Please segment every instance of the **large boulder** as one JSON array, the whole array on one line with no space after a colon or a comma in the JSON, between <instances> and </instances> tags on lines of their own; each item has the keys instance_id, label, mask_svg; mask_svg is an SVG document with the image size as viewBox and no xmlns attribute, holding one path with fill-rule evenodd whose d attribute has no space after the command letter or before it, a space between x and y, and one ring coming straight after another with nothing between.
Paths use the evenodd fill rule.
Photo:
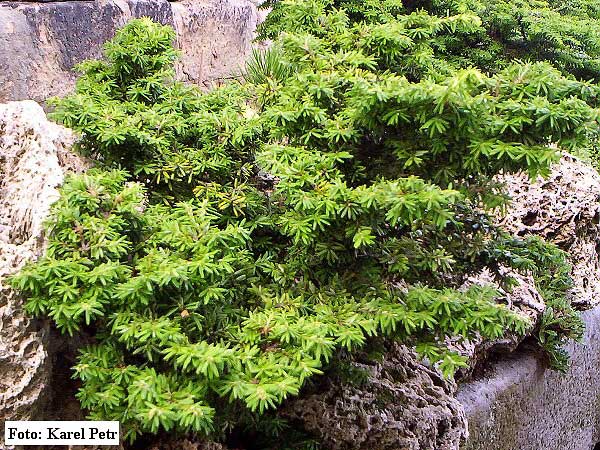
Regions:
<instances>
[{"instance_id":1,"label":"large boulder","mask_svg":"<svg viewBox=\"0 0 600 450\"><path fill-rule=\"evenodd\" d=\"M600 301L600 183L600 176L595 169L572 156L565 154L558 163L553 166L549 176L532 182L526 173L511 174L498 177L498 181L505 184L507 193L511 196L512 202L505 214L497 218L497 224L512 234L520 237L535 235L555 244L567 253L572 269L571 274L574 283L568 294L571 305L583 310L596 306ZM503 273L517 281L517 286L506 292L487 269L468 279L467 284L492 284L498 289L509 308L531 320L530 332L536 329L546 309L546 305L535 284L533 277L519 274L507 268L500 268ZM469 358L469 366L458 373L461 378L469 377L476 368L482 366L491 355L511 352L529 336L510 335L496 340L475 339L455 345L455 349Z\"/></svg>"},{"instance_id":2,"label":"large boulder","mask_svg":"<svg viewBox=\"0 0 600 450\"><path fill-rule=\"evenodd\" d=\"M238 71L250 51L258 18L256 3L249 0L215 0L170 2L166 0L98 0L92 1L34 2L0 2L0 97L0 102L12 100L32 99L40 102L51 96L64 94L72 88L77 75L71 69L82 60L100 57L103 43L112 38L116 30L132 18L147 16L161 23L173 26L177 33L177 47L182 51L183 57L177 67L177 72L180 79L202 85L216 83Z\"/></svg>"},{"instance_id":3,"label":"large boulder","mask_svg":"<svg viewBox=\"0 0 600 450\"><path fill-rule=\"evenodd\" d=\"M84 161L69 152L74 139L73 134L65 128L48 121L41 107L32 101L0 103L0 420L22 420L38 418L48 397L48 388L51 372L51 366L46 347L47 328L31 321L23 312L23 300L6 285L6 276L15 273L28 261L37 257L44 248L43 223L47 216L51 205L59 196L57 189L68 170L80 171L85 165Z\"/></svg>"},{"instance_id":4,"label":"large boulder","mask_svg":"<svg viewBox=\"0 0 600 450\"><path fill-rule=\"evenodd\" d=\"M465 411L468 421L469 437L464 446L468 450L531 450L546 449L569 450L591 450L600 439L600 384L597 379L600 368L600 238L600 175L592 168L573 157L566 155L554 166L550 177L531 182L525 174L506 176L504 180L513 199L513 205L500 222L508 230L521 236L539 235L568 252L574 284L571 294L571 303L583 309L592 308L582 314L587 328L582 343L571 343L566 347L571 357L569 371L565 375L548 369L546 362L540 359L539 352L521 350L500 358L479 378L460 384L457 396ZM539 318L544 309L532 283L523 280L519 288L529 306L523 309L533 314L532 319ZM473 347L486 345L480 342Z\"/></svg>"},{"instance_id":5,"label":"large boulder","mask_svg":"<svg viewBox=\"0 0 600 450\"><path fill-rule=\"evenodd\" d=\"M574 286L570 294L572 304L585 309L600 304L600 176L595 169L570 155L564 155L560 161L554 165L549 177L531 182L526 174L506 176L502 179L506 184L507 190L513 200L511 207L500 223L506 230L519 236L534 235L540 236L556 245L567 253L573 266L572 276L574 281Z\"/></svg>"}]
</instances>

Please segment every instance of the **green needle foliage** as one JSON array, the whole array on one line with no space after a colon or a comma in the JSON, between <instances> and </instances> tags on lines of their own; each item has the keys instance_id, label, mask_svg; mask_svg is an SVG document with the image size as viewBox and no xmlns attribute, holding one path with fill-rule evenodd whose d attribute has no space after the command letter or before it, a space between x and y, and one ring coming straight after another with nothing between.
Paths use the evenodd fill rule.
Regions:
<instances>
[{"instance_id":1,"label":"green needle foliage","mask_svg":"<svg viewBox=\"0 0 600 450\"><path fill-rule=\"evenodd\" d=\"M485 71L495 72L509 65L516 59L530 61L548 61L565 73L575 75L578 79L595 80L600 79L600 3L596 0L518 0L514 1L494 0L394 0L376 1L372 0L331 0L326 3L337 8L343 8L352 22L389 22L394 20L398 14L425 14L438 18L461 17L473 19L468 29L458 27L450 34L443 33L430 42L433 52L455 66L464 67L475 66ZM285 28L281 24L287 20L286 1L269 0L262 5L274 9L261 29L261 38L274 37ZM432 22L423 22L423 30L430 26ZM304 23L312 19L308 15L305 21L296 23Z\"/></svg>"},{"instance_id":2,"label":"green needle foliage","mask_svg":"<svg viewBox=\"0 0 600 450\"><path fill-rule=\"evenodd\" d=\"M119 33L105 47L106 61L87 61L76 67L83 75L77 80L76 93L64 99L51 99L51 103L58 106L54 118L82 133L80 145L82 152L97 159L107 166L116 166L128 170L132 179L145 183L154 198L169 201L191 197L193 188L201 181L208 182L212 180L232 181L248 160L248 150L256 133L257 119L251 119L252 112L246 104L244 90L227 87L205 96L198 95L195 88L173 80L175 59L178 55L172 45L175 35L172 28L156 26L148 18L130 22L126 32Z\"/></svg>"},{"instance_id":3,"label":"green needle foliage","mask_svg":"<svg viewBox=\"0 0 600 450\"><path fill-rule=\"evenodd\" d=\"M403 340L449 377L467 362L444 346L448 338L498 338L509 333L523 334L536 326L509 309L493 287L461 288L468 276L488 266L507 287L512 281L501 276L503 265L534 276L553 308L537 334L554 363L564 363L559 344L581 332L580 321L563 297L570 284L564 254L540 240L511 237L494 226L488 215L507 204L507 198L492 178L497 173L525 170L533 176L546 173L559 155L554 145L576 149L587 144L588 129L595 127L597 86L566 76L545 62L510 64L493 75L460 66L438 49L442 42L478 34L483 23L471 12L439 17L422 10L406 11L399 2L298 0L279 2L261 32L275 39L271 51L255 54L241 83L233 83L205 94L173 81L173 30L145 19L130 21L106 47L104 60L83 63L75 94L55 101L55 118L81 132L81 149L98 160L98 169L68 178L48 222L48 252L12 279L13 285L28 294L27 310L33 315L48 315L65 333L92 333L96 343L83 349L74 370L82 385L78 398L93 418L120 420L129 439L163 430L201 433L223 438L235 428L280 429L277 421L262 426L260 416L297 394L312 377L326 373L332 361L368 345L376 337Z\"/></svg>"},{"instance_id":4,"label":"green needle foliage","mask_svg":"<svg viewBox=\"0 0 600 450\"><path fill-rule=\"evenodd\" d=\"M508 1L486 0L433 0L429 2L415 2L415 8L423 7L439 15L468 11L475 12L482 20L482 30L462 43L457 39L449 39L442 49L464 61L462 63L474 63L481 67L497 70L515 59L525 59L535 61L549 61L565 73L572 74L578 78L597 81L600 77L600 4L595 0L568 0L563 2L554 0L526 0Z\"/></svg>"}]
</instances>

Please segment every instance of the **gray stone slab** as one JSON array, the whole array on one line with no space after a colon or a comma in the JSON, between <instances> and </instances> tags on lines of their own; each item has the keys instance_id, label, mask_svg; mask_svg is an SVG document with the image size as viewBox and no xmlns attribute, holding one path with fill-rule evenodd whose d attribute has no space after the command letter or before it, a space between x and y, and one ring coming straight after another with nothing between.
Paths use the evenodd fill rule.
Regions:
<instances>
[{"instance_id":1,"label":"gray stone slab","mask_svg":"<svg viewBox=\"0 0 600 450\"><path fill-rule=\"evenodd\" d=\"M480 380L470 382L459 387L457 397L466 411L470 436L463 448L467 450L591 450L600 439L600 306L582 313L587 328L583 342L568 344L568 350L571 356L571 366L567 374L563 374L547 369L537 355L526 353L516 354L497 363L491 373Z\"/></svg>"}]
</instances>

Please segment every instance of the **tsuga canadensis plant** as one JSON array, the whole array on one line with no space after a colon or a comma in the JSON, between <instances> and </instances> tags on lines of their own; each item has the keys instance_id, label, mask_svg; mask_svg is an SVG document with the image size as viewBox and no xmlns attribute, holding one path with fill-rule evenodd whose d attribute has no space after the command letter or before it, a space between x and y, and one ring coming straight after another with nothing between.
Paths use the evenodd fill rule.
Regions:
<instances>
[{"instance_id":1,"label":"tsuga canadensis plant","mask_svg":"<svg viewBox=\"0 0 600 450\"><path fill-rule=\"evenodd\" d=\"M128 440L160 430L197 433L221 440L238 428L280 430L276 417L266 425L260 421L316 377L329 374L332 364L378 340L398 340L410 346L448 378L467 361L446 346L446 342L481 337L491 339L534 331L554 367L565 368L567 361L560 345L581 335L581 322L564 296L571 282L564 253L540 239L513 237L495 226L490 216L509 203L502 186L493 180L494 174L527 171L532 177L547 174L560 149L585 148L596 120L597 85L561 72L565 66L542 61L511 63L487 72L455 55L487 32L478 11L456 6L441 14L391 1L286 0L275 4L260 33L273 40L270 50L254 53L241 79L204 93L174 80L174 30L145 19L131 20L105 47L103 60L81 63L75 93L53 101L55 119L80 132L79 150L96 161L96 169L67 178L47 224L48 246L45 255L12 278L11 283L27 295L26 311L35 316L48 316L65 334L86 333L94 343L82 349L73 371L81 386L77 396L92 419L119 420ZM487 267L507 290L515 281L502 275L504 267L533 275L550 308L542 324L534 324L508 308L502 294L492 286L466 286L467 277Z\"/></svg>"}]
</instances>

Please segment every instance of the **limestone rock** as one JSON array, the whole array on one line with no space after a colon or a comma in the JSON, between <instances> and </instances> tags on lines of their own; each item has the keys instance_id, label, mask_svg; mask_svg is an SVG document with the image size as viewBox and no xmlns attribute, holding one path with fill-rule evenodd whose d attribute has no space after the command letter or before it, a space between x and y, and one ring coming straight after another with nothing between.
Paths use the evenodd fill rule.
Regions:
<instances>
[{"instance_id":1,"label":"limestone rock","mask_svg":"<svg viewBox=\"0 0 600 450\"><path fill-rule=\"evenodd\" d=\"M228 450L228 448L222 444L212 442L200 441L193 439L173 439L171 440L159 439L157 443L149 447L149 450Z\"/></svg>"},{"instance_id":2,"label":"limestone rock","mask_svg":"<svg viewBox=\"0 0 600 450\"><path fill-rule=\"evenodd\" d=\"M215 0L170 2L166 0L96 0L90 1L41 2L0 2L0 101L28 99L43 101L50 96L63 95L73 87L77 74L72 71L74 65L86 59L100 57L103 43L112 38L116 30L132 18L147 16L161 23L173 26L177 33L176 45L184 54L177 67L177 72L180 79L202 85L215 83L237 71L250 51L258 18L257 6L249 0Z\"/></svg>"},{"instance_id":3,"label":"limestone rock","mask_svg":"<svg viewBox=\"0 0 600 450\"><path fill-rule=\"evenodd\" d=\"M470 436L464 448L470 450L536 450L540 449L589 450L600 440L600 386L597 380L600 357L600 269L599 259L600 229L598 224L600 215L600 174L575 158L565 155L553 168L549 178L530 183L526 175L511 175L504 178L514 203L501 222L506 229L521 236L532 234L541 236L565 250L573 267L572 274L575 283L571 293L571 303L581 308L594 307L582 314L587 327L583 343L570 343L567 348L571 358L569 371L564 375L547 369L546 364L536 354L522 351L503 357L479 379L460 384L458 397L467 415ZM519 288L526 298L534 299L536 292L531 283L523 279ZM481 358L481 349L494 343L475 342L471 348L473 359ZM544 307L534 300L529 307L520 310L541 314Z\"/></svg>"},{"instance_id":4,"label":"limestone rock","mask_svg":"<svg viewBox=\"0 0 600 450\"><path fill-rule=\"evenodd\" d=\"M413 352L401 345L394 345L380 363L367 360L353 363L354 369L366 372L367 378L361 386L354 386L348 382L325 381L326 386L316 394L293 400L282 411L283 416L302 424L303 428L322 439L324 449L332 450L455 450L464 436L466 425L462 408L453 397L455 385L443 379L438 373L419 362Z\"/></svg>"},{"instance_id":5,"label":"limestone rock","mask_svg":"<svg viewBox=\"0 0 600 450\"><path fill-rule=\"evenodd\" d=\"M568 253L573 266L572 275L575 285L571 295L573 304L584 308L600 304L600 265L598 245L600 241L600 175L592 168L570 155L564 155L560 161L554 165L550 177L530 183L526 174L506 176L503 179L513 200L512 206L500 223L507 231L521 236L536 235L554 243Z\"/></svg>"},{"instance_id":6,"label":"limestone rock","mask_svg":"<svg viewBox=\"0 0 600 450\"><path fill-rule=\"evenodd\" d=\"M173 15L173 20L177 36L177 45L184 54L177 68L180 79L198 84L210 84L240 73L243 64L251 49L251 43L257 23L258 17L256 6L248 0L220 0L200 3L193 1L184 1L170 3Z\"/></svg>"},{"instance_id":7,"label":"limestone rock","mask_svg":"<svg viewBox=\"0 0 600 450\"><path fill-rule=\"evenodd\" d=\"M530 320L529 334L536 328L546 308L545 302L536 287L532 276L520 274L509 268L501 267L500 271L504 277L510 277L515 280L516 286L509 291L505 290L494 278L488 269L484 269L481 273L468 278L465 287L473 284L484 285L493 285L501 295L498 301L504 303L512 310ZM475 369L483 367L491 356L498 353L511 353L528 337L515 334L508 334L502 338L490 340L479 337L467 341L448 339L446 343L451 348L467 358L468 367L459 369L456 375L457 379L462 380L470 377Z\"/></svg>"},{"instance_id":8,"label":"limestone rock","mask_svg":"<svg viewBox=\"0 0 600 450\"><path fill-rule=\"evenodd\" d=\"M61 185L66 170L79 170L85 165L82 160L69 153L69 149L74 140L73 134L68 130L47 120L41 107L32 101L0 103L0 420L35 419L44 403L51 370L44 340L46 330L31 323L24 315L22 301L5 283L5 277L15 272L29 260L39 255L44 245L43 232L43 222L48 214L50 206L58 197L57 186Z\"/></svg>"},{"instance_id":9,"label":"limestone rock","mask_svg":"<svg viewBox=\"0 0 600 450\"><path fill-rule=\"evenodd\" d=\"M600 303L600 255L597 247L600 241L600 175L592 168L570 155L564 155L558 163L553 166L549 178L539 178L533 184L526 174L511 174L499 178L506 186L508 194L513 198L512 203L503 217L498 218L498 223L506 230L519 236L536 235L556 244L568 254L572 269L574 285L569 295L573 306L583 309ZM518 284L511 292L506 292L500 287L486 270L468 280L467 284L492 284L499 288L505 302L513 310L529 318L533 328L539 322L546 306L536 287L532 277L521 275L504 268L505 274L517 280ZM507 353L515 349L526 337L509 336L492 342L480 339L456 344L455 348L461 353L469 357L469 368L460 370L459 377L469 377L475 367L481 364L494 352Z\"/></svg>"}]
</instances>

